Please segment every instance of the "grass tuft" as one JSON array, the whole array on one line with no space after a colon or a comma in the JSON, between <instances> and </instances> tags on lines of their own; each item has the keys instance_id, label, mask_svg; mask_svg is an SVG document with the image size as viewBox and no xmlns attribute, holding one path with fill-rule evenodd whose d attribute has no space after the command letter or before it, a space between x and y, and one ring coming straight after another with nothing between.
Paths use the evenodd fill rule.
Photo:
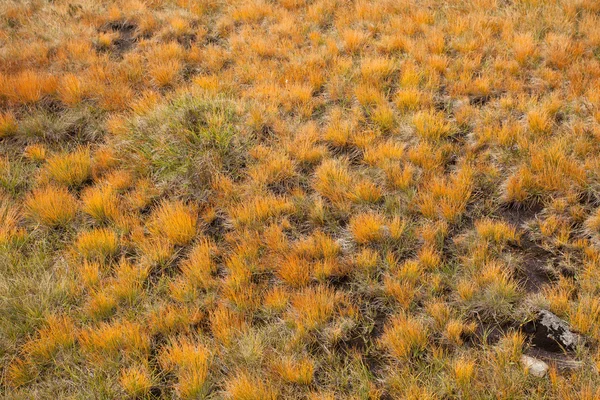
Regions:
<instances>
[{"instance_id":1,"label":"grass tuft","mask_svg":"<svg viewBox=\"0 0 600 400\"><path fill-rule=\"evenodd\" d=\"M175 245L182 246L186 245L192 241L196 234L197 222L197 212L195 206L189 206L181 202L161 202L154 211L148 224L148 228L150 232L156 235L162 235Z\"/></svg>"},{"instance_id":2,"label":"grass tuft","mask_svg":"<svg viewBox=\"0 0 600 400\"><path fill-rule=\"evenodd\" d=\"M76 200L65 188L58 188L51 186L46 187L34 190L25 200L25 206L28 214L32 219L41 224L51 227L66 227L75 217L78 207Z\"/></svg>"},{"instance_id":3,"label":"grass tuft","mask_svg":"<svg viewBox=\"0 0 600 400\"><path fill-rule=\"evenodd\" d=\"M70 187L77 188L90 179L92 171L91 160L89 149L85 148L81 148L71 153L65 153L54 156L48 159L45 170L49 178L56 183Z\"/></svg>"},{"instance_id":4,"label":"grass tuft","mask_svg":"<svg viewBox=\"0 0 600 400\"><path fill-rule=\"evenodd\" d=\"M428 331L426 326L419 319L403 314L399 314L391 319L386 325L383 335L380 340L381 345L386 348L390 355L396 359L400 360L418 356L425 351L428 343Z\"/></svg>"}]
</instances>

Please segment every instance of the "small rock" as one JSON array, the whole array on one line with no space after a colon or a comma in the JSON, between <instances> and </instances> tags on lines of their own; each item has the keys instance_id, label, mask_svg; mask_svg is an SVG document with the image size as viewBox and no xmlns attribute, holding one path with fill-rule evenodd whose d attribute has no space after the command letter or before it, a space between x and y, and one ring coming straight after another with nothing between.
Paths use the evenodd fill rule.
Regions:
<instances>
[{"instance_id":1,"label":"small rock","mask_svg":"<svg viewBox=\"0 0 600 400\"><path fill-rule=\"evenodd\" d=\"M545 376L549 368L548 364L541 360L525 355L521 355L520 361L525 370L532 375L540 378Z\"/></svg>"}]
</instances>

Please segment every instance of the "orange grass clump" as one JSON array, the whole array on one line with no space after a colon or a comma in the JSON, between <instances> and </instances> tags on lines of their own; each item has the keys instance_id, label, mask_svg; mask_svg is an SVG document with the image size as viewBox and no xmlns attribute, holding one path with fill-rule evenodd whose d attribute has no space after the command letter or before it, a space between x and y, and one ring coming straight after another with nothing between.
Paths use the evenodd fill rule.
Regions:
<instances>
[{"instance_id":1,"label":"orange grass clump","mask_svg":"<svg viewBox=\"0 0 600 400\"><path fill-rule=\"evenodd\" d=\"M91 260L97 259L102 261L115 255L118 250L118 236L114 231L104 228L102 228L80 233L75 243L75 249L80 255L86 259Z\"/></svg>"},{"instance_id":2,"label":"orange grass clump","mask_svg":"<svg viewBox=\"0 0 600 400\"><path fill-rule=\"evenodd\" d=\"M58 188L51 186L46 187L34 190L25 200L25 206L28 214L36 221L49 227L66 226L74 219L78 208L75 198L64 188Z\"/></svg>"},{"instance_id":3,"label":"orange grass clump","mask_svg":"<svg viewBox=\"0 0 600 400\"><path fill-rule=\"evenodd\" d=\"M413 317L401 314L392 319L387 325L381 338L380 342L390 353L395 359L404 359L412 356L416 356L424 351L428 343L428 333L425 325L419 320Z\"/></svg>"},{"instance_id":4,"label":"orange grass clump","mask_svg":"<svg viewBox=\"0 0 600 400\"><path fill-rule=\"evenodd\" d=\"M156 235L163 235L174 244L181 246L188 244L196 235L197 219L195 208L186 205L180 202L162 202L154 211L148 225L149 230Z\"/></svg>"},{"instance_id":5,"label":"orange grass clump","mask_svg":"<svg viewBox=\"0 0 600 400\"><path fill-rule=\"evenodd\" d=\"M91 177L92 168L91 167L91 159L89 149L81 148L74 152L56 155L48 159L45 169L50 179L56 183L71 187L79 187Z\"/></svg>"}]
</instances>

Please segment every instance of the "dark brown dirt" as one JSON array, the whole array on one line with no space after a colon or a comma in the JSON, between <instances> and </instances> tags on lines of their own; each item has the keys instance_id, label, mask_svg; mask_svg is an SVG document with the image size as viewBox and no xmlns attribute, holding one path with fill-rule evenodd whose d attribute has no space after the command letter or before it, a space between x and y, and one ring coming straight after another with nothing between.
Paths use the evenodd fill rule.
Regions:
<instances>
[{"instance_id":1,"label":"dark brown dirt","mask_svg":"<svg viewBox=\"0 0 600 400\"><path fill-rule=\"evenodd\" d=\"M475 95L469 96L469 104L473 106L480 107L481 107L485 105L496 96L491 94L487 94L489 95Z\"/></svg>"},{"instance_id":2,"label":"dark brown dirt","mask_svg":"<svg viewBox=\"0 0 600 400\"><path fill-rule=\"evenodd\" d=\"M502 324L493 323L491 322L477 321L477 326L474 333L468 337L464 339L468 345L494 345L508 332L516 328L516 324L509 322Z\"/></svg>"},{"instance_id":3,"label":"dark brown dirt","mask_svg":"<svg viewBox=\"0 0 600 400\"><path fill-rule=\"evenodd\" d=\"M120 56L129 51L134 46L137 41L137 26L129 21L116 21L114 22L108 23L99 28L98 31L103 33L110 32L117 32L119 36L114 40L110 49L111 53Z\"/></svg>"},{"instance_id":4,"label":"dark brown dirt","mask_svg":"<svg viewBox=\"0 0 600 400\"><path fill-rule=\"evenodd\" d=\"M555 277L546 267L552 260L551 255L525 236L521 238L521 247L524 251L522 267L517 273L521 279L523 287L527 293L537 293L547 284L553 281Z\"/></svg>"},{"instance_id":5,"label":"dark brown dirt","mask_svg":"<svg viewBox=\"0 0 600 400\"><path fill-rule=\"evenodd\" d=\"M539 213L542 211L543 207L538 203L531 205L527 207L508 205L504 207L499 210L499 216L519 229L521 229L523 224L532 219Z\"/></svg>"},{"instance_id":6,"label":"dark brown dirt","mask_svg":"<svg viewBox=\"0 0 600 400\"><path fill-rule=\"evenodd\" d=\"M548 265L553 263L552 254L545 250L532 240L529 234L525 229L525 224L529 221L535 218L538 213L542 211L541 205L535 205L528 208L522 208L508 207L501 209L500 216L507 222L516 227L521 236L518 249L522 256L522 262L517 272L517 277L521 280L522 286L527 293L536 293L540 291L543 286L553 281L555 277L547 267Z\"/></svg>"}]
</instances>

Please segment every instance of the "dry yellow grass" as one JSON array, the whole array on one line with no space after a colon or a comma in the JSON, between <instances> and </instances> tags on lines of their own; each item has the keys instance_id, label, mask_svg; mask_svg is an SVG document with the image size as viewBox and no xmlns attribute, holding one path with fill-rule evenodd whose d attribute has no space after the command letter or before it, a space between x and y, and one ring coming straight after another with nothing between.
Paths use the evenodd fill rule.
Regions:
<instances>
[{"instance_id":1,"label":"dry yellow grass","mask_svg":"<svg viewBox=\"0 0 600 400\"><path fill-rule=\"evenodd\" d=\"M87 190L82 194L82 198L83 205L82 210L96 220L102 222L115 219L118 214L117 199L111 187L95 187Z\"/></svg>"},{"instance_id":2,"label":"dry yellow grass","mask_svg":"<svg viewBox=\"0 0 600 400\"><path fill-rule=\"evenodd\" d=\"M343 163L336 160L331 159L323 162L317 169L315 173L315 189L323 196L335 204L343 204L348 197L352 179L346 167Z\"/></svg>"},{"instance_id":3,"label":"dry yellow grass","mask_svg":"<svg viewBox=\"0 0 600 400\"><path fill-rule=\"evenodd\" d=\"M278 374L286 381L302 385L310 385L313 379L314 369L314 364L310 359L304 358L305 359L295 360L289 359L279 360L274 367Z\"/></svg>"},{"instance_id":4,"label":"dry yellow grass","mask_svg":"<svg viewBox=\"0 0 600 400\"><path fill-rule=\"evenodd\" d=\"M74 345L76 337L76 330L72 320L68 317L55 315L49 315L46 319L44 328L40 329L38 333L38 338L27 343L24 348L27 354L36 359L47 361L51 360L59 350L68 348Z\"/></svg>"},{"instance_id":5,"label":"dry yellow grass","mask_svg":"<svg viewBox=\"0 0 600 400\"><path fill-rule=\"evenodd\" d=\"M91 157L88 149L80 149L71 153L56 155L48 159L45 170L51 180L59 184L71 187L79 187L91 177Z\"/></svg>"},{"instance_id":6,"label":"dry yellow grass","mask_svg":"<svg viewBox=\"0 0 600 400\"><path fill-rule=\"evenodd\" d=\"M427 111L421 111L415 114L413 121L416 130L416 134L420 137L426 140L438 141L448 136L451 132L451 127L441 113L429 110Z\"/></svg>"},{"instance_id":7,"label":"dry yellow grass","mask_svg":"<svg viewBox=\"0 0 600 400\"><path fill-rule=\"evenodd\" d=\"M227 398L243 400L271 400L277 398L277 393L269 384L258 378L252 377L249 373L241 372L235 376L228 380L226 386L226 394Z\"/></svg>"},{"instance_id":8,"label":"dry yellow grass","mask_svg":"<svg viewBox=\"0 0 600 400\"><path fill-rule=\"evenodd\" d=\"M379 241L383 239L385 234L384 230L385 222L381 215L372 213L367 213L365 214L360 214L353 217L350 222L350 229L353 236L356 241L361 244Z\"/></svg>"},{"instance_id":9,"label":"dry yellow grass","mask_svg":"<svg viewBox=\"0 0 600 400\"><path fill-rule=\"evenodd\" d=\"M153 385L153 381L146 366L134 366L122 371L120 382L126 394L134 398L142 398L148 395Z\"/></svg>"},{"instance_id":10,"label":"dry yellow grass","mask_svg":"<svg viewBox=\"0 0 600 400\"><path fill-rule=\"evenodd\" d=\"M80 255L86 259L92 259L104 260L115 255L118 249L118 237L114 231L107 229L97 229L86 232L82 232L77 239L75 243L75 249Z\"/></svg>"},{"instance_id":11,"label":"dry yellow grass","mask_svg":"<svg viewBox=\"0 0 600 400\"><path fill-rule=\"evenodd\" d=\"M313 266L306 260L297 256L289 256L282 260L277 270L278 275L287 285L294 287L302 287L307 285L310 281Z\"/></svg>"},{"instance_id":12,"label":"dry yellow grass","mask_svg":"<svg viewBox=\"0 0 600 400\"><path fill-rule=\"evenodd\" d=\"M0 138L8 137L12 135L16 132L17 128L17 124L14 115L10 112L7 112L0 114Z\"/></svg>"},{"instance_id":13,"label":"dry yellow grass","mask_svg":"<svg viewBox=\"0 0 600 400\"><path fill-rule=\"evenodd\" d=\"M32 160L37 162L41 162L45 160L46 158L46 149L43 145L35 144L33 145L27 146L24 151L24 156Z\"/></svg>"},{"instance_id":14,"label":"dry yellow grass","mask_svg":"<svg viewBox=\"0 0 600 400\"><path fill-rule=\"evenodd\" d=\"M51 227L58 226L65 226L74 219L78 207L75 199L65 188L56 188L52 186L48 186L44 188L37 189L28 196L25 202L25 206L29 215L35 220L40 223Z\"/></svg>"},{"instance_id":15,"label":"dry yellow grass","mask_svg":"<svg viewBox=\"0 0 600 400\"><path fill-rule=\"evenodd\" d=\"M389 351L391 355L397 359L404 359L410 357L417 356L421 353L426 350L428 341L427 334L427 329L422 322L415 318L404 314L400 314L392 319L391 323L387 327L380 341L382 345Z\"/></svg>"},{"instance_id":16,"label":"dry yellow grass","mask_svg":"<svg viewBox=\"0 0 600 400\"><path fill-rule=\"evenodd\" d=\"M206 395L208 387L209 370L211 355L208 349L200 343L196 343L190 339L186 338L182 338L181 340L172 342L163 351L160 356L160 363L167 371L175 371L177 378L177 392L180 397L187 399L195 398Z\"/></svg>"},{"instance_id":17,"label":"dry yellow grass","mask_svg":"<svg viewBox=\"0 0 600 400\"><path fill-rule=\"evenodd\" d=\"M307 288L298 293L291 299L294 316L294 321L296 321L301 329L313 329L328 320L333 314L335 307L336 297L334 291L326 287L320 286L316 288Z\"/></svg>"},{"instance_id":18,"label":"dry yellow grass","mask_svg":"<svg viewBox=\"0 0 600 400\"><path fill-rule=\"evenodd\" d=\"M55 77L30 70L24 70L11 78L3 88L4 94L13 102L17 104L31 104L39 102L46 96L55 92L58 84Z\"/></svg>"},{"instance_id":19,"label":"dry yellow grass","mask_svg":"<svg viewBox=\"0 0 600 400\"><path fill-rule=\"evenodd\" d=\"M464 390L468 390L470 384L475 377L476 367L476 361L464 358L460 358L455 361L454 366L454 373L456 381L459 387Z\"/></svg>"},{"instance_id":20,"label":"dry yellow grass","mask_svg":"<svg viewBox=\"0 0 600 400\"><path fill-rule=\"evenodd\" d=\"M187 244L193 239L196 234L197 216L195 207L186 205L180 202L168 203L170 202L162 202L154 211L147 228L155 235L162 235L174 244L182 246Z\"/></svg>"}]
</instances>

